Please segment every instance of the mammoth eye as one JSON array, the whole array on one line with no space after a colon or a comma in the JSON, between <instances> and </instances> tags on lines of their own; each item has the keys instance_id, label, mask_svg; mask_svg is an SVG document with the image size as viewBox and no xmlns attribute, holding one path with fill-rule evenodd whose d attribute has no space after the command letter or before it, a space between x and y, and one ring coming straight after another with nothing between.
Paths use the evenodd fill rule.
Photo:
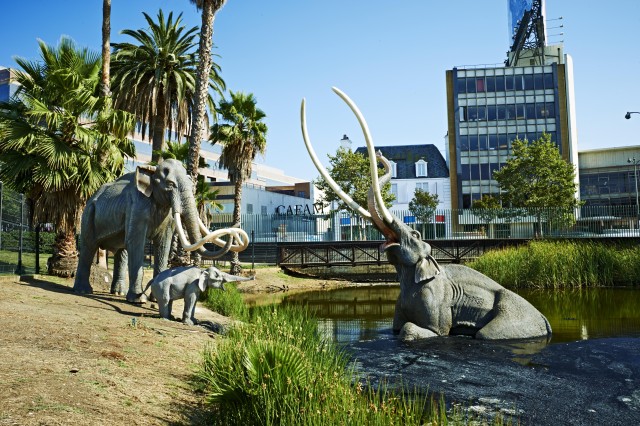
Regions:
<instances>
[{"instance_id":1,"label":"mammoth eye","mask_svg":"<svg viewBox=\"0 0 640 426\"><path fill-rule=\"evenodd\" d=\"M166 183L166 188L168 189L172 189L176 188L176 186L175 182L167 180Z\"/></svg>"},{"instance_id":2,"label":"mammoth eye","mask_svg":"<svg viewBox=\"0 0 640 426\"><path fill-rule=\"evenodd\" d=\"M414 230L414 231L411 232L412 236L418 239L421 239L421 235L420 232Z\"/></svg>"}]
</instances>

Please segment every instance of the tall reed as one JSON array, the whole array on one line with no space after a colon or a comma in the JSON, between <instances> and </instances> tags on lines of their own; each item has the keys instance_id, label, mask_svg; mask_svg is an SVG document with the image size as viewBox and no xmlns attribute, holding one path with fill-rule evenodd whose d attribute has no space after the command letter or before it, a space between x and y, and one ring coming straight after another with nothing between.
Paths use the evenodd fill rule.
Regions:
<instances>
[{"instance_id":1,"label":"tall reed","mask_svg":"<svg viewBox=\"0 0 640 426\"><path fill-rule=\"evenodd\" d=\"M581 242L565 241L532 241L529 245L489 251L468 266L481 272L507 287L514 288L570 288L592 286L636 285L640 283L640 247L633 245L613 245L590 241Z\"/></svg>"}]
</instances>

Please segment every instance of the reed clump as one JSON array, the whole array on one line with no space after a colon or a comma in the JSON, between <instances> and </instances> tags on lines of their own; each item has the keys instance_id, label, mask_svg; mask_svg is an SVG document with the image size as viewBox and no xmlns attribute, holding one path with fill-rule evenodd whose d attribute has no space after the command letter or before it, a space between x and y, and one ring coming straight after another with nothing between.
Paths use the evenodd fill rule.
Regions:
<instances>
[{"instance_id":1,"label":"reed clump","mask_svg":"<svg viewBox=\"0 0 640 426\"><path fill-rule=\"evenodd\" d=\"M475 261L467 265L479 271L505 286L511 288L577 288L591 286L608 286L637 285L640 281L640 247L632 245L616 245L590 241L581 242L567 241L533 241L527 245L496 250L487 252Z\"/></svg>"},{"instance_id":2,"label":"reed clump","mask_svg":"<svg viewBox=\"0 0 640 426\"><path fill-rule=\"evenodd\" d=\"M353 424L381 425L400 424L405 425L448 424L447 411L442 399L429 396L416 390L410 391L401 386L393 388L384 383L374 387L356 373L347 354L330 340L324 338L318 331L317 321L303 307L267 307L253 309L246 325L234 328L225 338L205 348L197 376L198 387L204 394L211 411L211 423L223 425L299 425L320 425ZM462 416L450 413L449 418Z\"/></svg>"}]
</instances>

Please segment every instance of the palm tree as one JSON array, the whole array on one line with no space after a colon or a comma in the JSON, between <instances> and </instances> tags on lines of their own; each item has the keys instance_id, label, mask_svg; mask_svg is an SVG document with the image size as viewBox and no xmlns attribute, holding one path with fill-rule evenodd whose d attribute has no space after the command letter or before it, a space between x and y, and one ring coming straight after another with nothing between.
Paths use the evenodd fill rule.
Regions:
<instances>
[{"instance_id":1,"label":"palm tree","mask_svg":"<svg viewBox=\"0 0 640 426\"><path fill-rule=\"evenodd\" d=\"M111 96L110 89L110 34L111 0L103 0L103 9L102 32L102 63L101 86L101 94L103 97L107 97Z\"/></svg>"},{"instance_id":2,"label":"palm tree","mask_svg":"<svg viewBox=\"0 0 640 426\"><path fill-rule=\"evenodd\" d=\"M208 89L206 82L206 76L210 74L212 65L213 30L215 15L224 5L227 0L191 0L189 1L202 11L202 18L201 31L199 45L199 60L196 78L196 96L194 102L193 121L193 125L191 129L189 156L187 170L194 182L196 182L198 174L198 169L196 166L198 162L201 141L204 137L204 131L206 127L206 109L205 100L207 99ZM210 108L211 113L214 114L214 110Z\"/></svg>"},{"instance_id":3,"label":"palm tree","mask_svg":"<svg viewBox=\"0 0 640 426\"><path fill-rule=\"evenodd\" d=\"M266 147L266 141L267 125L262 121L266 116L264 112L256 107L256 101L253 94L245 94L241 92L230 92L231 101L222 100L219 105L219 112L221 123L214 124L211 128L210 142L224 145L218 162L228 170L229 179L234 183L234 203L233 220L236 225L241 223L241 208L242 188L243 182L251 176L252 168L252 163L258 153L264 154ZM231 273L236 274L240 272L238 253L234 251L231 266Z\"/></svg>"},{"instance_id":4,"label":"palm tree","mask_svg":"<svg viewBox=\"0 0 640 426\"><path fill-rule=\"evenodd\" d=\"M195 40L198 28L193 27L187 31L182 24L182 13L174 21L172 12L166 18L160 9L155 23L147 13L143 14L150 28L135 30L123 30L122 34L132 37L136 43L113 43L114 51L112 66L112 89L114 93L114 104L135 114L140 124L143 137L148 136L152 138L152 160L156 162L160 159L157 153L163 150L166 129L178 135L178 139L190 130L195 94L196 68L198 64L198 57L195 52ZM209 81L212 88L221 94L225 89L224 82L218 74L219 66L210 69ZM204 101L212 105L213 101L209 95Z\"/></svg>"},{"instance_id":5,"label":"palm tree","mask_svg":"<svg viewBox=\"0 0 640 426\"><path fill-rule=\"evenodd\" d=\"M78 49L72 40L63 37L56 48L39 41L41 60L33 63L19 57L16 61L21 69L16 72L16 80L19 86L15 96L7 102L0 103L0 179L18 192L26 193L34 202L34 219L42 223L50 222L56 224L57 234L54 246L54 255L49 264L49 272L61 276L70 276L75 272L77 261L75 234L86 201L101 185L114 179L122 173L125 156L134 157L134 146L127 136L134 129L134 119L130 114L117 110L104 111L104 98L100 96L100 55L85 49ZM100 158L109 159L101 165Z\"/></svg>"}]
</instances>

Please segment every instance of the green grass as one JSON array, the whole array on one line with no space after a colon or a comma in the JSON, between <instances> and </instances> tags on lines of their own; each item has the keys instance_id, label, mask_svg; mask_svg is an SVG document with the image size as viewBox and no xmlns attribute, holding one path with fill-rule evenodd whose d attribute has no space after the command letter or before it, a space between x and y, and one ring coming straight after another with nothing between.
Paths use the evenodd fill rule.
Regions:
<instances>
[{"instance_id":1,"label":"green grass","mask_svg":"<svg viewBox=\"0 0 640 426\"><path fill-rule=\"evenodd\" d=\"M296 307L269 306L252 310L245 326L233 328L225 338L205 348L197 376L197 389L204 393L212 424L227 425L287 425L291 424L312 425L380 425L465 424L470 420L458 410L448 414L443 399L427 395L417 390L383 383L375 388L354 370L349 355L331 341L325 339L318 333L317 322L305 308Z\"/></svg>"},{"instance_id":2,"label":"green grass","mask_svg":"<svg viewBox=\"0 0 640 426\"><path fill-rule=\"evenodd\" d=\"M511 288L576 288L588 286L605 286L636 285L640 284L640 248L636 245L613 245L596 242L548 241L532 241L528 245L491 251L467 265L479 271L505 286Z\"/></svg>"},{"instance_id":3,"label":"green grass","mask_svg":"<svg viewBox=\"0 0 640 426\"><path fill-rule=\"evenodd\" d=\"M222 315L243 321L247 319L249 315L249 309L243 301L241 296L234 283L225 284L225 292L218 289L207 289L202 296L204 305L210 309Z\"/></svg>"}]
</instances>

